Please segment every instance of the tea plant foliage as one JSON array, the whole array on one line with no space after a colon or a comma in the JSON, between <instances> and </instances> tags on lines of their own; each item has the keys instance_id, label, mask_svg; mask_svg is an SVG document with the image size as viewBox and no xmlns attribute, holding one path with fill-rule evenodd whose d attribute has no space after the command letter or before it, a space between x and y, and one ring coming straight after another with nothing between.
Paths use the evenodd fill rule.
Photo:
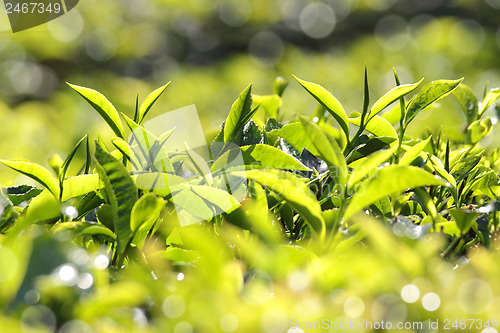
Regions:
<instances>
[{"instance_id":1,"label":"tea plant foliage","mask_svg":"<svg viewBox=\"0 0 500 333\"><path fill-rule=\"evenodd\" d=\"M453 262L478 248L492 251L482 253L483 261L498 257L494 250L500 220L498 214L500 187L498 148L483 149L479 144L492 130L494 121L488 111L500 96L499 89L488 90L481 103L471 89L458 80L437 80L420 87L424 79L412 84L401 84L395 72L395 87L371 104L367 71L359 110L348 114L339 101L323 86L294 77L318 110L327 111L326 117L307 116L297 109L292 117L281 114L288 82L279 78L271 95L252 95L252 84L245 88L230 108L228 116L211 143L209 159L186 142L182 151L168 148L174 126L155 136L143 123L155 103L167 89L170 82L149 94L141 105L137 99L133 117L119 112L107 98L95 90L70 84L101 116L117 137L94 138L95 148L90 145L87 135L77 142L66 158L51 158L51 171L38 164L20 159L0 161L6 166L35 180L40 186L25 185L3 188L0 194L0 283L0 304L11 312L16 327L27 306L20 301L29 290L36 290L60 326L76 318L86 325L104 325L104 314L131 324L132 331L140 330L127 311L145 314L148 329L171 331L187 313L196 310L207 318L192 324L196 327L215 326L221 320L220 303L236 304L233 310L240 318L249 303L254 307L280 305L269 299L271 280L287 292L276 297L296 301L302 287L296 283L305 276L311 283L304 286L323 303L323 296L339 288L349 289L351 276L366 289L364 296L374 301L379 289L400 295L388 281L373 274L388 261L409 281L423 274L441 274L425 263L444 259ZM430 133L421 138L408 136L405 132L422 111L452 93L467 121L460 134L448 139L444 132ZM86 259L68 266L65 258L68 247L93 261L91 269ZM36 265L37 253L53 254L54 263L42 269ZM69 270L81 270L73 285L64 279ZM419 318L420 309L412 308L407 319ZM15 260L20 266L8 274L8 262ZM49 281L59 275L59 284ZM260 330L248 321L249 329ZM251 320L260 321L252 311ZM339 273L339 266L350 274ZM428 281L440 280L431 276Z\"/></svg>"}]
</instances>

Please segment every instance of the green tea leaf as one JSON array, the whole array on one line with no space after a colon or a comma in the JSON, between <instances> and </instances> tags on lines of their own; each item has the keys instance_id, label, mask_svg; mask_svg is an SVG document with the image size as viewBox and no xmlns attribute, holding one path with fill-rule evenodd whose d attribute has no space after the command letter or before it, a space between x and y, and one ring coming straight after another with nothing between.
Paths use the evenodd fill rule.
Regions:
<instances>
[{"instance_id":1,"label":"green tea leaf","mask_svg":"<svg viewBox=\"0 0 500 333\"><path fill-rule=\"evenodd\" d=\"M319 155L319 153L309 138L303 126L300 122L298 122L285 125L279 129L273 130L267 133L270 141L276 141L277 138L282 138L292 145L296 150L300 152L304 148L311 152L311 153L315 155Z\"/></svg>"},{"instance_id":2,"label":"green tea leaf","mask_svg":"<svg viewBox=\"0 0 500 333\"><path fill-rule=\"evenodd\" d=\"M88 88L75 85L68 83L67 84L82 96L101 116L108 124L116 135L121 138L124 137L122 124L121 124L119 115L117 111L111 102L103 95L99 92Z\"/></svg>"},{"instance_id":3,"label":"green tea leaf","mask_svg":"<svg viewBox=\"0 0 500 333\"><path fill-rule=\"evenodd\" d=\"M8 167L25 175L33 179L41 184L45 187L58 199L60 191L58 182L56 178L52 176L48 170L41 166L37 164L33 163L29 161L18 159L13 159L9 160L0 160L0 162Z\"/></svg>"},{"instance_id":4,"label":"green tea leaf","mask_svg":"<svg viewBox=\"0 0 500 333\"><path fill-rule=\"evenodd\" d=\"M325 235L325 222L321 213L321 208L313 193L312 193L303 180L289 173L276 170L250 170L248 171L241 171L233 172L234 175L256 181L257 182L276 193L281 197L296 211L302 216L316 235L322 240Z\"/></svg>"},{"instance_id":5,"label":"green tea leaf","mask_svg":"<svg viewBox=\"0 0 500 333\"><path fill-rule=\"evenodd\" d=\"M394 154L397 149L396 144L390 148L386 150L376 152L362 159L354 168L348 180L348 186L350 187L355 184L366 176L374 174L377 172L379 166L387 160Z\"/></svg>"},{"instance_id":6,"label":"green tea leaf","mask_svg":"<svg viewBox=\"0 0 500 333\"><path fill-rule=\"evenodd\" d=\"M489 134L490 134L493 128L493 123L489 117L483 120L477 120L471 123L467 128L467 143L474 145L480 141Z\"/></svg>"},{"instance_id":7,"label":"green tea leaf","mask_svg":"<svg viewBox=\"0 0 500 333\"><path fill-rule=\"evenodd\" d=\"M299 117L309 138L313 143L320 155L321 159L325 161L329 168L331 177L339 184L344 185L347 179L347 165L342 152L336 141L330 141L326 136L318 125L310 122L300 115Z\"/></svg>"},{"instance_id":8,"label":"green tea leaf","mask_svg":"<svg viewBox=\"0 0 500 333\"><path fill-rule=\"evenodd\" d=\"M311 171L309 168L293 157L272 146L261 144L246 146L240 147L244 163L256 168L271 168L295 170L306 171Z\"/></svg>"},{"instance_id":9,"label":"green tea leaf","mask_svg":"<svg viewBox=\"0 0 500 333\"><path fill-rule=\"evenodd\" d=\"M232 142L240 133L244 126L253 115L254 113L251 108L252 104L252 96L251 91L252 85L249 85L239 96L237 100L233 104L231 108L230 112L225 122L224 131L224 142Z\"/></svg>"},{"instance_id":10,"label":"green tea leaf","mask_svg":"<svg viewBox=\"0 0 500 333\"><path fill-rule=\"evenodd\" d=\"M484 98L481 104L479 111L479 117L481 117L484 113L500 96L500 88L496 88L488 92Z\"/></svg>"},{"instance_id":11,"label":"green tea leaf","mask_svg":"<svg viewBox=\"0 0 500 333\"><path fill-rule=\"evenodd\" d=\"M402 97L408 94L416 89L420 84L423 80L423 77L421 80L413 84L400 85L392 89L381 97L380 99L375 102L370 111L368 120L370 119L386 108L388 106Z\"/></svg>"},{"instance_id":12,"label":"green tea leaf","mask_svg":"<svg viewBox=\"0 0 500 333\"><path fill-rule=\"evenodd\" d=\"M401 165L408 165L412 163L415 158L417 158L420 153L426 148L432 137L433 136L429 136L427 139L415 145L406 152L400 160L399 163Z\"/></svg>"},{"instance_id":13,"label":"green tea leaf","mask_svg":"<svg viewBox=\"0 0 500 333\"><path fill-rule=\"evenodd\" d=\"M302 80L294 76L301 86L313 96L337 121L347 137L349 137L349 122L345 111L339 101L330 93L326 89L319 85L314 83Z\"/></svg>"},{"instance_id":14,"label":"green tea leaf","mask_svg":"<svg viewBox=\"0 0 500 333\"><path fill-rule=\"evenodd\" d=\"M256 105L260 105L259 109L264 110L268 117L278 119L279 115L279 111L282 105L282 101L279 95L276 94L272 95L253 95L253 101Z\"/></svg>"},{"instance_id":15,"label":"green tea leaf","mask_svg":"<svg viewBox=\"0 0 500 333\"><path fill-rule=\"evenodd\" d=\"M466 85L462 83L454 89L452 93L460 105L467 119L467 123L470 124L474 121L478 119L478 102L476 97L474 93L471 88Z\"/></svg>"},{"instance_id":16,"label":"green tea leaf","mask_svg":"<svg viewBox=\"0 0 500 333\"><path fill-rule=\"evenodd\" d=\"M434 81L430 83L423 87L421 91L410 101L407 107L405 118L405 127L416 117L416 115L420 112L435 102L446 96L452 92L463 80L463 78L456 80L440 80Z\"/></svg>"},{"instance_id":17,"label":"green tea leaf","mask_svg":"<svg viewBox=\"0 0 500 333\"><path fill-rule=\"evenodd\" d=\"M154 193L147 193L140 198L134 205L131 212L130 228L132 232L136 232L142 225L149 225L153 223L158 218L161 211L165 205L165 202L157 197Z\"/></svg>"},{"instance_id":18,"label":"green tea leaf","mask_svg":"<svg viewBox=\"0 0 500 333\"><path fill-rule=\"evenodd\" d=\"M82 139L80 139L76 145L75 145L70 153L65 160L60 169L58 175L60 187L60 196L62 196L64 191L64 180L66 176L66 174L70 164L82 142L88 138L86 134Z\"/></svg>"},{"instance_id":19,"label":"green tea leaf","mask_svg":"<svg viewBox=\"0 0 500 333\"><path fill-rule=\"evenodd\" d=\"M397 133L390 123L385 119L376 115L374 115L369 121L366 125L365 129L376 136L392 137L396 139L398 138ZM361 116L357 116L360 113L351 113L349 120L351 123L357 126L360 126L361 120ZM351 117L351 115L355 115L356 117Z\"/></svg>"},{"instance_id":20,"label":"green tea leaf","mask_svg":"<svg viewBox=\"0 0 500 333\"><path fill-rule=\"evenodd\" d=\"M457 183L463 179L477 166L481 159L483 152L481 152L474 155L466 156L461 159L455 164L450 172L456 180Z\"/></svg>"},{"instance_id":21,"label":"green tea leaf","mask_svg":"<svg viewBox=\"0 0 500 333\"><path fill-rule=\"evenodd\" d=\"M141 124L147 114L153 105L165 90L171 82L169 81L168 83L161 87L155 90L147 96L143 103L140 106L137 118L137 124Z\"/></svg>"},{"instance_id":22,"label":"green tea leaf","mask_svg":"<svg viewBox=\"0 0 500 333\"><path fill-rule=\"evenodd\" d=\"M131 212L134 205L138 198L137 189L131 177L121 162L117 160L104 150L99 143L96 142L95 158L97 163L96 167L100 177L105 186L108 197L109 203L112 207L113 213L114 230L117 235L117 250L120 258L122 257L129 243L133 233L130 226L130 222Z\"/></svg>"},{"instance_id":23,"label":"green tea leaf","mask_svg":"<svg viewBox=\"0 0 500 333\"><path fill-rule=\"evenodd\" d=\"M120 138L113 138L112 141L113 145L130 161L132 165L135 170L141 170L142 166L139 159L136 154L133 148L124 140Z\"/></svg>"},{"instance_id":24,"label":"green tea leaf","mask_svg":"<svg viewBox=\"0 0 500 333\"><path fill-rule=\"evenodd\" d=\"M186 151L191 162L200 175L205 180L206 184L210 185L210 187L213 183L213 180L212 175L210 169L205 160L205 159L194 151L190 149L186 142L185 141L185 145Z\"/></svg>"},{"instance_id":25,"label":"green tea leaf","mask_svg":"<svg viewBox=\"0 0 500 333\"><path fill-rule=\"evenodd\" d=\"M4 189L5 194L10 201L11 201L14 206L18 205L25 201L29 200L35 197L40 194L44 190L28 185L19 185L21 186L9 187Z\"/></svg>"},{"instance_id":26,"label":"green tea leaf","mask_svg":"<svg viewBox=\"0 0 500 333\"><path fill-rule=\"evenodd\" d=\"M101 185L98 174L89 174L85 175L81 175L72 177L65 179L63 185L64 191L62 195L61 200L63 202L71 198L78 197L86 194L93 191L101 188Z\"/></svg>"},{"instance_id":27,"label":"green tea leaf","mask_svg":"<svg viewBox=\"0 0 500 333\"><path fill-rule=\"evenodd\" d=\"M347 221L357 213L364 208L391 194L401 193L408 189L431 185L444 185L444 182L438 179L431 174L419 168L411 166L406 166L392 165L379 170L376 176L372 177L362 184L364 185L361 190L354 194L344 214L344 221Z\"/></svg>"},{"instance_id":28,"label":"green tea leaf","mask_svg":"<svg viewBox=\"0 0 500 333\"><path fill-rule=\"evenodd\" d=\"M476 217L477 217L481 214L462 209L450 209L449 212L455 222L457 226L460 230L462 234L464 234L468 232L475 222Z\"/></svg>"}]
</instances>

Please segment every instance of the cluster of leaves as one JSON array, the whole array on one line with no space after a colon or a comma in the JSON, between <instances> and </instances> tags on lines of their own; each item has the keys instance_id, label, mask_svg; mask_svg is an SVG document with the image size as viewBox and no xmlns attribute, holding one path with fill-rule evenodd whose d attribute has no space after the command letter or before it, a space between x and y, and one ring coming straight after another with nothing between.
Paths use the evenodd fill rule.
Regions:
<instances>
[{"instance_id":1,"label":"cluster of leaves","mask_svg":"<svg viewBox=\"0 0 500 333\"><path fill-rule=\"evenodd\" d=\"M40 276L47 276L64 262L60 255L62 245L47 245L47 239L61 239L84 249L91 254L102 253L110 259L111 278L130 288L131 296L119 296L119 288L108 286L110 276L101 277L100 287L107 292L90 296L84 303L97 302L88 310L76 300L59 300L48 291L47 304L55 311L59 325L79 311L83 311L82 318L95 316L110 304L147 305L147 295L157 299L140 285L125 285L134 279L148 279L143 276L126 280L126 270L138 265L157 279L163 272L186 271L192 266L207 269L208 280L200 277L199 281L217 280L221 271L224 263L247 262L248 281L252 282L253 267L274 265L274 260L259 265L252 247L261 250L284 246L308 263L310 255L327 257L363 242L382 242L369 231L385 239L387 232L412 240L442 235L446 240L440 254L454 260L471 248L480 246L491 248L500 223L498 214L500 186L498 150L483 151L478 144L492 129L492 118L484 118L486 111L500 97L500 89L488 90L480 104L470 89L459 80L440 80L429 83L416 92L422 81L401 85L395 72L396 86L370 106L368 79L365 69L364 97L361 112L346 113L340 102L322 86L296 78L297 82L319 103L312 119L300 115L285 121L280 113L282 97L287 85L283 79L278 79L272 95L251 95L251 84L237 98L213 143L211 161L206 161L188 146L185 152L171 152L166 149L172 128L157 137L141 125L154 103L167 88L168 84L152 92L141 105L137 102L133 119L122 113L123 120L131 133L129 141L125 140L124 126L116 109L103 95L92 89L71 85L104 119L116 135L112 140L115 150L109 149L100 137L95 142L94 159L87 135L79 141L65 160L52 157L50 164L55 174L39 165L25 160L3 160L3 164L39 182L44 188L24 185L2 189L0 229L2 246L16 250L17 257L28 256L32 246L53 255L55 262L43 268L37 267L35 251L6 288L1 304L15 310L28 290L52 290L50 286L40 287ZM448 94L453 94L466 115L467 123L461 141L445 140L441 134L422 139L405 136L407 128L419 113ZM68 176L69 167L81 146L86 148L86 160L78 175ZM229 176L245 180L240 185L248 194L240 204L234 189L228 190L225 180ZM198 217L201 222L190 226L180 226L180 210ZM243 163L239 168L227 168L236 154L241 154ZM196 175L188 181L181 177L186 166ZM24 234L38 240L27 246L19 238ZM56 308L51 302L60 304L72 303L69 308ZM297 248L309 249L306 258L297 252ZM379 221L365 226L367 215ZM325 280L319 288L331 288ZM290 272L296 264L291 264L284 271ZM381 113L394 103L394 108ZM157 297L168 295L167 290Z\"/></svg>"}]
</instances>

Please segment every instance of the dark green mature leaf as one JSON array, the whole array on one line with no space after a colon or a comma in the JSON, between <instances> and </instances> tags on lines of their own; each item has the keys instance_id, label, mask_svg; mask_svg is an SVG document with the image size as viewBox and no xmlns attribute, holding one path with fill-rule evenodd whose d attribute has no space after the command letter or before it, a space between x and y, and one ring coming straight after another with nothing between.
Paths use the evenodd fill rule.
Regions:
<instances>
[{"instance_id":1,"label":"dark green mature leaf","mask_svg":"<svg viewBox=\"0 0 500 333\"><path fill-rule=\"evenodd\" d=\"M165 90L171 82L170 80L168 83L161 87L155 90L147 96L143 103L140 106L137 118L137 124L141 124L147 114L153 105Z\"/></svg>"},{"instance_id":2,"label":"dark green mature leaf","mask_svg":"<svg viewBox=\"0 0 500 333\"><path fill-rule=\"evenodd\" d=\"M364 142L356 147L356 149L349 156L347 160L349 164L354 161L369 155L375 152L390 146L391 143L395 142L396 139L393 137L373 137Z\"/></svg>"},{"instance_id":3,"label":"dark green mature leaf","mask_svg":"<svg viewBox=\"0 0 500 333\"><path fill-rule=\"evenodd\" d=\"M438 179L431 174L419 168L411 166L406 166L392 165L379 170L376 176L371 178L366 181L358 192L354 194L344 214L344 221L348 221L352 217L358 212L364 208L391 194L401 193L408 189L431 185L444 185L444 182Z\"/></svg>"},{"instance_id":4,"label":"dark green mature leaf","mask_svg":"<svg viewBox=\"0 0 500 333\"><path fill-rule=\"evenodd\" d=\"M307 134L319 153L322 160L326 162L330 170L331 177L338 183L344 185L347 179L347 165L341 149L335 140L331 141L329 140L318 125L310 122L303 117L299 116L302 124Z\"/></svg>"},{"instance_id":5,"label":"dark green mature leaf","mask_svg":"<svg viewBox=\"0 0 500 333\"><path fill-rule=\"evenodd\" d=\"M52 176L48 170L41 166L37 164L33 163L29 161L18 159L7 160L0 160L0 162L8 167L25 175L37 181L47 188L56 198L59 198L60 191L58 182L56 178Z\"/></svg>"},{"instance_id":6,"label":"dark green mature leaf","mask_svg":"<svg viewBox=\"0 0 500 333\"><path fill-rule=\"evenodd\" d=\"M296 150L300 152L304 148L311 152L311 153L315 155L319 155L319 153L309 138L303 126L299 121L298 122L285 125L279 129L276 129L269 132L268 135L270 141L275 141L278 137L282 138L292 145Z\"/></svg>"},{"instance_id":7,"label":"dark green mature leaf","mask_svg":"<svg viewBox=\"0 0 500 333\"><path fill-rule=\"evenodd\" d=\"M478 102L476 97L474 93L471 88L466 85L462 83L454 89L452 93L460 105L467 119L467 123L470 124L478 118Z\"/></svg>"},{"instance_id":8,"label":"dark green mature leaf","mask_svg":"<svg viewBox=\"0 0 500 333\"><path fill-rule=\"evenodd\" d=\"M473 155L468 156L461 159L455 164L450 172L456 180L457 183L466 177L474 168L480 162L483 152Z\"/></svg>"},{"instance_id":9,"label":"dark green mature leaf","mask_svg":"<svg viewBox=\"0 0 500 333\"><path fill-rule=\"evenodd\" d=\"M243 129L243 135L240 142L238 143L241 145L251 145L261 143L262 139L262 135L261 131L258 126L253 120L249 120L245 125Z\"/></svg>"},{"instance_id":10,"label":"dark green mature leaf","mask_svg":"<svg viewBox=\"0 0 500 333\"><path fill-rule=\"evenodd\" d=\"M142 196L134 205L131 212L131 216L130 227L133 232L137 231L143 225L150 225L158 218L161 211L165 205L164 200L160 199L153 193L149 193Z\"/></svg>"},{"instance_id":11,"label":"dark green mature leaf","mask_svg":"<svg viewBox=\"0 0 500 333\"><path fill-rule=\"evenodd\" d=\"M276 193L281 197L296 211L303 217L316 235L322 240L325 235L325 222L321 213L321 208L314 195L303 180L292 174L286 172L275 170L250 170L248 171L241 171L233 172L234 175L256 181L257 182Z\"/></svg>"},{"instance_id":12,"label":"dark green mature leaf","mask_svg":"<svg viewBox=\"0 0 500 333\"><path fill-rule=\"evenodd\" d=\"M111 102L103 95L99 92L88 88L75 85L68 83L67 84L82 96L101 116L108 124L116 135L121 138L124 137L122 124L121 124L119 115L117 111Z\"/></svg>"},{"instance_id":13,"label":"dark green mature leaf","mask_svg":"<svg viewBox=\"0 0 500 333\"><path fill-rule=\"evenodd\" d=\"M486 110L499 98L500 98L500 88L496 88L488 92L484 98L481 104L479 111L479 117L481 117Z\"/></svg>"},{"instance_id":14,"label":"dark green mature leaf","mask_svg":"<svg viewBox=\"0 0 500 333\"><path fill-rule=\"evenodd\" d=\"M17 213L12 202L3 194L0 189L0 233L4 233L8 229L15 223L19 216L19 213Z\"/></svg>"},{"instance_id":15,"label":"dark green mature leaf","mask_svg":"<svg viewBox=\"0 0 500 333\"><path fill-rule=\"evenodd\" d=\"M380 99L375 102L370 111L369 118L370 119L386 108L388 106L402 97L408 94L416 89L420 84L423 81L423 77L421 80L413 84L400 85L392 89L381 97Z\"/></svg>"},{"instance_id":16,"label":"dark green mature leaf","mask_svg":"<svg viewBox=\"0 0 500 333\"><path fill-rule=\"evenodd\" d=\"M225 122L224 131L224 142L232 142L240 133L244 126L252 117L256 110L252 111L252 96L251 91L252 85L249 85L239 96L237 100L233 104L231 108L230 112Z\"/></svg>"},{"instance_id":17,"label":"dark green mature leaf","mask_svg":"<svg viewBox=\"0 0 500 333\"><path fill-rule=\"evenodd\" d=\"M394 146L386 150L376 152L366 157L354 167L354 168L348 179L348 186L350 187L358 182L368 175L373 175L377 172L378 168L382 163L386 161L394 154L397 149L396 144Z\"/></svg>"},{"instance_id":18,"label":"dark green mature leaf","mask_svg":"<svg viewBox=\"0 0 500 333\"><path fill-rule=\"evenodd\" d=\"M407 107L405 118L405 127L416 117L416 115L420 112L435 102L451 93L463 80L463 78L456 80L440 80L434 81L430 83L423 87L421 91L411 100Z\"/></svg>"},{"instance_id":19,"label":"dark green mature leaf","mask_svg":"<svg viewBox=\"0 0 500 333\"><path fill-rule=\"evenodd\" d=\"M313 96L337 121L347 137L349 137L349 122L345 111L340 103L333 95L320 85L310 82L302 80L294 76L301 86Z\"/></svg>"},{"instance_id":20,"label":"dark green mature leaf","mask_svg":"<svg viewBox=\"0 0 500 333\"><path fill-rule=\"evenodd\" d=\"M108 199L113 211L114 230L117 235L117 250L120 257L124 254L133 233L130 226L130 222L131 212L134 205L138 198L137 189L131 177L121 162L117 160L104 150L99 143L96 142L96 149L95 156L97 164L96 167L98 171L99 175L105 186Z\"/></svg>"},{"instance_id":21,"label":"dark green mature leaf","mask_svg":"<svg viewBox=\"0 0 500 333\"><path fill-rule=\"evenodd\" d=\"M44 190L28 185L19 185L21 186L10 187L3 189L7 197L12 203L15 207L23 202L31 199L35 197L40 194Z\"/></svg>"}]
</instances>

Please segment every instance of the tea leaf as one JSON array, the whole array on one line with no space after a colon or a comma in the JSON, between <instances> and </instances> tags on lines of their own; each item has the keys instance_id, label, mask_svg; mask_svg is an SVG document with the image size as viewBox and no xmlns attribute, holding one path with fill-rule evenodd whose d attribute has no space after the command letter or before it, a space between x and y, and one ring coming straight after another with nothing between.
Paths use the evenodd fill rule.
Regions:
<instances>
[{"instance_id":1,"label":"tea leaf","mask_svg":"<svg viewBox=\"0 0 500 333\"><path fill-rule=\"evenodd\" d=\"M390 148L386 150L376 152L362 159L362 162L359 162L354 168L348 180L348 186L350 187L355 184L366 176L371 174L377 172L379 165L387 160L394 154L398 147L394 145Z\"/></svg>"},{"instance_id":2,"label":"tea leaf","mask_svg":"<svg viewBox=\"0 0 500 333\"><path fill-rule=\"evenodd\" d=\"M436 178L431 174L419 168L411 166L405 166L393 165L380 169L375 177L371 178L364 182L362 190L354 194L345 212L344 221L347 221L362 209L389 195L397 193L401 193L408 189L431 185L445 185L442 181Z\"/></svg>"},{"instance_id":3,"label":"tea leaf","mask_svg":"<svg viewBox=\"0 0 500 333\"><path fill-rule=\"evenodd\" d=\"M140 199L136 201L132 209L131 213L130 228L132 232L136 232L142 225L149 225L154 222L158 218L161 211L165 205L165 202L157 197L154 193L148 193L143 195Z\"/></svg>"},{"instance_id":4,"label":"tea leaf","mask_svg":"<svg viewBox=\"0 0 500 333\"><path fill-rule=\"evenodd\" d=\"M224 142L233 142L237 136L239 136L241 131L250 118L252 117L256 110L252 111L251 107L252 105L252 96L251 91L252 85L249 85L239 96L237 100L233 104L231 108L230 112L225 122L223 139L224 137Z\"/></svg>"},{"instance_id":5,"label":"tea leaf","mask_svg":"<svg viewBox=\"0 0 500 333\"><path fill-rule=\"evenodd\" d=\"M500 88L496 88L488 92L481 103L481 105L479 111L479 117L481 117L484 113L500 96Z\"/></svg>"},{"instance_id":6,"label":"tea leaf","mask_svg":"<svg viewBox=\"0 0 500 333\"><path fill-rule=\"evenodd\" d=\"M318 125L310 122L300 115L299 117L309 138L313 143L320 155L321 159L325 161L330 169L331 173L330 174L335 181L340 184L345 184L347 179L347 165L342 152L339 146L335 140L331 141L329 140Z\"/></svg>"},{"instance_id":7,"label":"tea leaf","mask_svg":"<svg viewBox=\"0 0 500 333\"><path fill-rule=\"evenodd\" d=\"M303 126L300 122L298 122L285 125L279 129L275 129L268 133L269 140L275 141L279 137L284 139L298 151L302 151L302 149L306 149L315 155L319 155L319 153L309 138Z\"/></svg>"},{"instance_id":8,"label":"tea leaf","mask_svg":"<svg viewBox=\"0 0 500 333\"><path fill-rule=\"evenodd\" d=\"M415 145L406 152L400 160L399 163L401 165L406 165L411 164L416 157L426 148L432 137L433 136L429 136L427 139Z\"/></svg>"},{"instance_id":9,"label":"tea leaf","mask_svg":"<svg viewBox=\"0 0 500 333\"><path fill-rule=\"evenodd\" d=\"M398 138L397 133L390 123L385 119L376 115L374 115L369 121L366 125L365 129L376 136L392 137L396 139ZM356 115L360 113L351 113L349 120L351 123L359 127L361 123L361 116ZM352 118L351 115L357 116Z\"/></svg>"},{"instance_id":10,"label":"tea leaf","mask_svg":"<svg viewBox=\"0 0 500 333\"><path fill-rule=\"evenodd\" d=\"M117 236L117 248L118 254L121 259L128 245L132 236L132 231L130 225L131 210L138 198L137 189L131 177L121 162L117 160L108 153L104 151L100 144L96 142L95 158L97 163L96 167L100 177L104 184L109 202L112 208L113 214L114 229Z\"/></svg>"},{"instance_id":11,"label":"tea leaf","mask_svg":"<svg viewBox=\"0 0 500 333\"><path fill-rule=\"evenodd\" d=\"M101 116L108 124L116 135L121 138L124 137L122 124L121 124L119 115L117 111L111 102L103 95L99 92L88 88L75 85L68 83L67 84L82 96Z\"/></svg>"},{"instance_id":12,"label":"tea leaf","mask_svg":"<svg viewBox=\"0 0 500 333\"><path fill-rule=\"evenodd\" d=\"M337 121L347 137L349 137L349 122L345 111L339 101L329 92L324 88L318 84L302 80L294 76L294 77L305 90L307 91L324 107Z\"/></svg>"},{"instance_id":13,"label":"tea leaf","mask_svg":"<svg viewBox=\"0 0 500 333\"><path fill-rule=\"evenodd\" d=\"M137 118L137 124L141 124L147 114L153 105L165 90L171 82L169 81L168 83L149 94L140 106Z\"/></svg>"},{"instance_id":14,"label":"tea leaf","mask_svg":"<svg viewBox=\"0 0 500 333\"><path fill-rule=\"evenodd\" d=\"M98 189L102 187L101 186L98 174L89 174L85 175L81 175L72 177L65 179L63 185L64 191L62 195L61 200L63 202L71 198L77 197L81 196Z\"/></svg>"},{"instance_id":15,"label":"tea leaf","mask_svg":"<svg viewBox=\"0 0 500 333\"><path fill-rule=\"evenodd\" d=\"M471 88L466 85L462 83L454 89L452 93L460 105L467 119L467 123L470 124L478 118L478 102L476 97L474 93Z\"/></svg>"},{"instance_id":16,"label":"tea leaf","mask_svg":"<svg viewBox=\"0 0 500 333\"><path fill-rule=\"evenodd\" d=\"M400 98L408 94L416 89L420 84L423 80L423 77L421 80L413 84L400 85L392 89L376 101L372 107L370 111L368 120L372 118L391 104L396 101Z\"/></svg>"},{"instance_id":17,"label":"tea leaf","mask_svg":"<svg viewBox=\"0 0 500 333\"><path fill-rule=\"evenodd\" d=\"M451 93L463 80L463 78L456 80L440 80L434 81L430 83L423 87L421 91L411 100L407 106L406 110L405 121L405 127L416 117L416 115L420 112L435 102Z\"/></svg>"},{"instance_id":18,"label":"tea leaf","mask_svg":"<svg viewBox=\"0 0 500 333\"><path fill-rule=\"evenodd\" d=\"M450 209L449 212L455 222L457 226L460 230L462 234L464 234L468 232L475 222L475 218L479 216L480 214L481 213L476 213L468 211L469 210L459 209Z\"/></svg>"},{"instance_id":19,"label":"tea leaf","mask_svg":"<svg viewBox=\"0 0 500 333\"><path fill-rule=\"evenodd\" d=\"M293 157L272 146L261 144L256 145L246 146L240 147L245 165L249 165L253 167L262 168L271 168L295 170L306 171L312 171L299 161Z\"/></svg>"},{"instance_id":20,"label":"tea leaf","mask_svg":"<svg viewBox=\"0 0 500 333\"><path fill-rule=\"evenodd\" d=\"M48 170L41 166L37 164L33 163L29 161L17 159L13 159L9 160L0 160L0 162L8 167L25 175L33 179L41 184L45 187L58 199L60 191L58 182L56 178L52 176Z\"/></svg>"},{"instance_id":21,"label":"tea leaf","mask_svg":"<svg viewBox=\"0 0 500 333\"><path fill-rule=\"evenodd\" d=\"M489 117L483 120L477 120L471 123L467 128L467 142L471 144L476 144L489 134L490 134L493 128L493 123Z\"/></svg>"},{"instance_id":22,"label":"tea leaf","mask_svg":"<svg viewBox=\"0 0 500 333\"><path fill-rule=\"evenodd\" d=\"M234 175L256 181L277 194L281 197L296 211L302 216L316 235L322 240L325 235L325 222L321 213L321 208L318 202L303 180L289 173L276 170L250 170L248 171L241 171L233 172Z\"/></svg>"}]
</instances>

